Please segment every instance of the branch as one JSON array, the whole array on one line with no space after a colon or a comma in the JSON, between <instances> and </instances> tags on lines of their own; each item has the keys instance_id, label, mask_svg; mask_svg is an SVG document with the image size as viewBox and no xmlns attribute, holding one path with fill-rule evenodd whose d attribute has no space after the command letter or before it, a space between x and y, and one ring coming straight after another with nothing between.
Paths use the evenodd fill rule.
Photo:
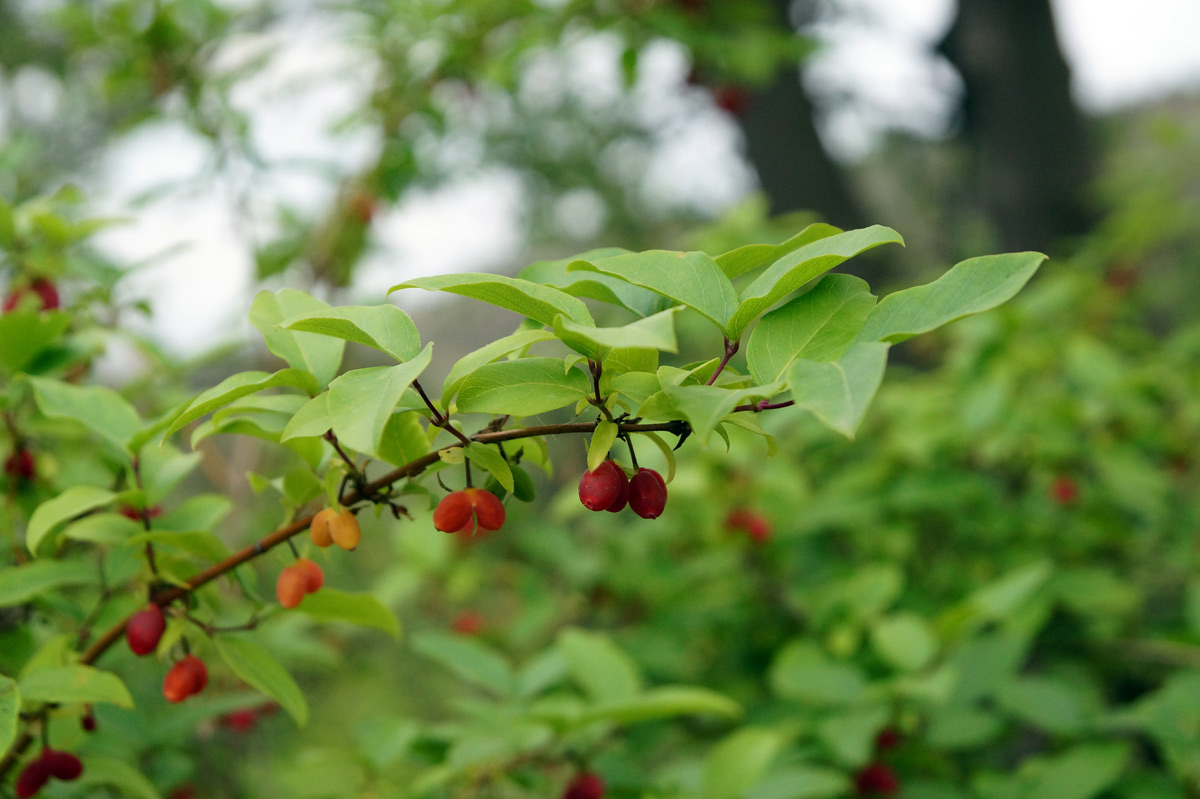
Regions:
<instances>
[{"instance_id":1,"label":"branch","mask_svg":"<svg viewBox=\"0 0 1200 799\"><path fill-rule=\"evenodd\" d=\"M734 354L736 354L740 346L739 341L730 342L729 338L724 338L725 347L724 354L717 368L705 385L713 385Z\"/></svg>"},{"instance_id":2,"label":"branch","mask_svg":"<svg viewBox=\"0 0 1200 799\"><path fill-rule=\"evenodd\" d=\"M776 403L772 403L767 400L762 400L756 403L745 404L734 407L732 412L737 412L750 411L756 413L763 411L793 406L796 402L793 400L787 400Z\"/></svg>"}]
</instances>

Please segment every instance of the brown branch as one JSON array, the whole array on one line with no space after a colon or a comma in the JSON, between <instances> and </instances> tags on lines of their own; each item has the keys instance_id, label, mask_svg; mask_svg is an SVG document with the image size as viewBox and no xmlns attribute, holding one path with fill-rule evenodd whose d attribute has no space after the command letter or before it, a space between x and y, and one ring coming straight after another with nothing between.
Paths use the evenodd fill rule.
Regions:
<instances>
[{"instance_id":1,"label":"brown branch","mask_svg":"<svg viewBox=\"0 0 1200 799\"><path fill-rule=\"evenodd\" d=\"M732 412L736 412L751 411L757 413L762 411L794 406L795 400L789 400L776 403L772 403L767 400L762 400L756 403L744 404L735 407Z\"/></svg>"},{"instance_id":2,"label":"brown branch","mask_svg":"<svg viewBox=\"0 0 1200 799\"><path fill-rule=\"evenodd\" d=\"M713 385L728 363L733 356L738 350L740 345L739 341L730 342L729 338L725 338L724 343L725 347L723 356L717 368L705 385Z\"/></svg>"}]
</instances>

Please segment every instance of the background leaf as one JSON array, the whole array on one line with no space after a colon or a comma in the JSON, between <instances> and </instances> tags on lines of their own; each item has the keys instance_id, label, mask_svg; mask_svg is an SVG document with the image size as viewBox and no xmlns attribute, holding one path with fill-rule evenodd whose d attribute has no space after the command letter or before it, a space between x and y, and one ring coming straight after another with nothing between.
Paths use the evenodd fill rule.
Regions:
<instances>
[{"instance_id":1,"label":"background leaf","mask_svg":"<svg viewBox=\"0 0 1200 799\"><path fill-rule=\"evenodd\" d=\"M356 342L383 352L402 362L413 359L420 352L420 335L408 314L393 305L384 304L375 306L342 306L291 317L281 322L280 326L288 330L303 331Z\"/></svg>"},{"instance_id":2,"label":"background leaf","mask_svg":"<svg viewBox=\"0 0 1200 799\"><path fill-rule=\"evenodd\" d=\"M480 300L521 314L550 326L556 316L560 313L577 322L584 324L594 324L590 313L582 301L558 289L526 280L484 273L458 273L460 274L428 277L413 280L393 286L387 293L409 288L419 288L431 291L444 291Z\"/></svg>"},{"instance_id":3,"label":"background leaf","mask_svg":"<svg viewBox=\"0 0 1200 799\"><path fill-rule=\"evenodd\" d=\"M372 455L377 454L385 428L402 396L429 364L432 358L432 344L426 346L419 356L403 364L357 369L343 374L330 384L327 401L334 432L342 444L362 453Z\"/></svg>"},{"instance_id":4,"label":"background leaf","mask_svg":"<svg viewBox=\"0 0 1200 799\"><path fill-rule=\"evenodd\" d=\"M395 638L399 638L401 629L397 617L378 598L371 594L351 593L323 586L321 590L308 594L297 608L318 622L339 621L383 631Z\"/></svg>"},{"instance_id":5,"label":"background leaf","mask_svg":"<svg viewBox=\"0 0 1200 799\"><path fill-rule=\"evenodd\" d=\"M278 327L284 320L303 314L319 312L331 308L328 304L296 289L285 288L277 292L259 291L252 303L249 316L251 322L263 337L269 350L293 368L311 373L322 388L337 374L344 348L344 342L327 336L285 330Z\"/></svg>"},{"instance_id":6,"label":"background leaf","mask_svg":"<svg viewBox=\"0 0 1200 799\"><path fill-rule=\"evenodd\" d=\"M533 357L484 365L466 376L460 385L457 400L459 412L473 413L511 414L517 416L530 416L570 405L588 396L591 387L589 378L576 368L564 373L561 358Z\"/></svg>"},{"instance_id":7,"label":"background leaf","mask_svg":"<svg viewBox=\"0 0 1200 799\"><path fill-rule=\"evenodd\" d=\"M274 699L295 721L298 726L305 726L308 716L308 707L303 694L294 680L268 650L243 635L222 635L212 640L221 657L234 673L249 685Z\"/></svg>"},{"instance_id":8,"label":"background leaf","mask_svg":"<svg viewBox=\"0 0 1200 799\"><path fill-rule=\"evenodd\" d=\"M24 700L33 702L92 703L108 702L127 709L134 706L133 700L121 679L114 674L84 665L71 665L35 669L23 675L19 681L20 694Z\"/></svg>"},{"instance_id":9,"label":"background leaf","mask_svg":"<svg viewBox=\"0 0 1200 799\"><path fill-rule=\"evenodd\" d=\"M859 342L851 346L838 362L822 363L805 360L796 360L789 369L787 380L797 407L809 410L824 424L849 438L852 438L881 382L886 368L889 344Z\"/></svg>"}]
</instances>

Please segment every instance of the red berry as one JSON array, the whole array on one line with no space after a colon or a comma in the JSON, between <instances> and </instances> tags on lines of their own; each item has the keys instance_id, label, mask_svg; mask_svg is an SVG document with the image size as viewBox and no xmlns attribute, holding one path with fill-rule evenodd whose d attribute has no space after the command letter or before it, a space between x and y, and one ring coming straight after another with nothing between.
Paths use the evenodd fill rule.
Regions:
<instances>
[{"instance_id":1,"label":"red berry","mask_svg":"<svg viewBox=\"0 0 1200 799\"><path fill-rule=\"evenodd\" d=\"M467 488L466 492L470 497L475 516L481 529L494 532L502 527L506 519L505 509L500 499L487 490L476 488Z\"/></svg>"},{"instance_id":2,"label":"red berry","mask_svg":"<svg viewBox=\"0 0 1200 799\"><path fill-rule=\"evenodd\" d=\"M1069 505L1074 503L1078 499L1079 493L1079 488L1077 483L1069 477L1063 476L1059 476L1054 479L1051 484L1050 491L1051 498L1059 505Z\"/></svg>"},{"instance_id":3,"label":"red berry","mask_svg":"<svg viewBox=\"0 0 1200 799\"><path fill-rule=\"evenodd\" d=\"M82 729L87 732L94 732L97 728L97 722L91 705L87 705L85 713L80 720Z\"/></svg>"},{"instance_id":4,"label":"red berry","mask_svg":"<svg viewBox=\"0 0 1200 799\"><path fill-rule=\"evenodd\" d=\"M734 116L742 116L748 108L750 99L747 91L740 87L723 84L712 89L714 101L718 108Z\"/></svg>"},{"instance_id":5,"label":"red berry","mask_svg":"<svg viewBox=\"0 0 1200 799\"><path fill-rule=\"evenodd\" d=\"M170 669L164 679L163 692L168 701L175 703L180 702L192 695L199 693L207 684L207 669L201 660L194 655L188 654Z\"/></svg>"},{"instance_id":6,"label":"red berry","mask_svg":"<svg viewBox=\"0 0 1200 799\"><path fill-rule=\"evenodd\" d=\"M77 779L83 771L83 764L77 756L68 752L45 749L41 757L46 763L50 776L66 781L71 781Z\"/></svg>"},{"instance_id":7,"label":"red berry","mask_svg":"<svg viewBox=\"0 0 1200 799\"><path fill-rule=\"evenodd\" d=\"M169 799L197 799L197 794L196 790L193 786L185 784L177 787L169 794Z\"/></svg>"},{"instance_id":8,"label":"red berry","mask_svg":"<svg viewBox=\"0 0 1200 799\"><path fill-rule=\"evenodd\" d=\"M562 799L602 799L605 794L605 785L603 781L597 774L590 772L583 772L574 777L566 787L562 795Z\"/></svg>"},{"instance_id":9,"label":"red berry","mask_svg":"<svg viewBox=\"0 0 1200 799\"><path fill-rule=\"evenodd\" d=\"M244 734L252 730L257 722L257 715L255 711L251 709L239 709L223 714L220 718L220 725L238 734Z\"/></svg>"},{"instance_id":10,"label":"red berry","mask_svg":"<svg viewBox=\"0 0 1200 799\"><path fill-rule=\"evenodd\" d=\"M49 779L51 775L43 754L37 758L27 763L20 773L15 783L16 796L23 799L36 795Z\"/></svg>"},{"instance_id":11,"label":"red berry","mask_svg":"<svg viewBox=\"0 0 1200 799\"><path fill-rule=\"evenodd\" d=\"M306 594L307 576L293 565L284 568L277 578L276 591L277 598L281 606L288 609L294 608L300 604Z\"/></svg>"},{"instance_id":12,"label":"red berry","mask_svg":"<svg viewBox=\"0 0 1200 799\"><path fill-rule=\"evenodd\" d=\"M604 510L614 513L618 512L624 509L628 503L630 491L630 483L623 470L618 467L621 478L621 484L620 491L616 499L609 505Z\"/></svg>"},{"instance_id":13,"label":"red berry","mask_svg":"<svg viewBox=\"0 0 1200 799\"><path fill-rule=\"evenodd\" d=\"M743 508L738 508L731 511L726 520L726 528L732 531L743 531L754 541L759 544L764 544L770 539L772 532L769 522L756 512Z\"/></svg>"},{"instance_id":14,"label":"red berry","mask_svg":"<svg viewBox=\"0 0 1200 799\"><path fill-rule=\"evenodd\" d=\"M623 482L627 481L623 471L612 460L605 460L594 470L585 472L580 479L578 490L581 503L590 510L595 511L605 510L619 501Z\"/></svg>"},{"instance_id":15,"label":"red berry","mask_svg":"<svg viewBox=\"0 0 1200 799\"><path fill-rule=\"evenodd\" d=\"M855 784L859 794L874 795L892 795L899 789L899 782L894 772L886 765L876 762L867 765L855 775Z\"/></svg>"},{"instance_id":16,"label":"red berry","mask_svg":"<svg viewBox=\"0 0 1200 799\"><path fill-rule=\"evenodd\" d=\"M664 509L667 498L667 492L665 482L657 472L651 469L641 468L630 481L629 506L637 515L647 519L654 519L661 515Z\"/></svg>"},{"instance_id":17,"label":"red berry","mask_svg":"<svg viewBox=\"0 0 1200 799\"><path fill-rule=\"evenodd\" d=\"M48 279L39 277L34 279L27 287L13 289L5 298L1 309L6 312L16 309L30 292L38 295L42 310L54 310L60 307L60 300L55 285Z\"/></svg>"},{"instance_id":18,"label":"red berry","mask_svg":"<svg viewBox=\"0 0 1200 799\"><path fill-rule=\"evenodd\" d=\"M156 649L165 629L166 622L161 608L155 604L150 604L145 608L133 614L130 618L126 628L126 638L131 650L140 657L152 652Z\"/></svg>"},{"instance_id":19,"label":"red berry","mask_svg":"<svg viewBox=\"0 0 1200 799\"><path fill-rule=\"evenodd\" d=\"M887 727L880 731L876 737L875 746L878 751L886 751L896 748L902 741L902 735L895 727Z\"/></svg>"},{"instance_id":20,"label":"red berry","mask_svg":"<svg viewBox=\"0 0 1200 799\"><path fill-rule=\"evenodd\" d=\"M5 473L17 481L29 482L33 481L36 475L36 464L32 453L28 449L20 448L12 452L5 462L4 467Z\"/></svg>"},{"instance_id":21,"label":"red berry","mask_svg":"<svg viewBox=\"0 0 1200 799\"><path fill-rule=\"evenodd\" d=\"M312 593L320 589L324 583L324 576L323 571L319 565L310 559L305 558L301 558L294 564L294 568L298 570L305 578L305 589L307 593Z\"/></svg>"},{"instance_id":22,"label":"red berry","mask_svg":"<svg viewBox=\"0 0 1200 799\"><path fill-rule=\"evenodd\" d=\"M458 532L473 520L473 506L470 498L465 491L457 491L449 494L440 501L433 515L434 527L440 531L453 533Z\"/></svg>"},{"instance_id":23,"label":"red berry","mask_svg":"<svg viewBox=\"0 0 1200 799\"><path fill-rule=\"evenodd\" d=\"M464 635L477 635L483 631L485 625L482 615L476 611L464 611L456 616L451 625L451 629L455 632Z\"/></svg>"}]
</instances>

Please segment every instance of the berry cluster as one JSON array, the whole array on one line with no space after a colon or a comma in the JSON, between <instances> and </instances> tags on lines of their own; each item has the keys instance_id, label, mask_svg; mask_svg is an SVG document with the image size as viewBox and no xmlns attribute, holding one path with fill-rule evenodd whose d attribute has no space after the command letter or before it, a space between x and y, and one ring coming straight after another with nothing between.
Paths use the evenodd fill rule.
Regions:
<instances>
[{"instance_id":1,"label":"berry cluster","mask_svg":"<svg viewBox=\"0 0 1200 799\"><path fill-rule=\"evenodd\" d=\"M667 500L667 491L665 482L659 473L651 469L639 468L631 479L627 477L625 471L615 462L610 459L603 462L593 470L587 471L581 476L578 491L581 503L589 510L615 512L622 510L628 505L639 517L653 520L662 514Z\"/></svg>"},{"instance_id":2,"label":"berry cluster","mask_svg":"<svg viewBox=\"0 0 1200 799\"><path fill-rule=\"evenodd\" d=\"M306 558L300 558L293 564L284 568L277 579L276 592L279 603L285 608L291 609L299 605L305 596L318 590L324 584L324 575L320 566L313 561Z\"/></svg>"},{"instance_id":3,"label":"berry cluster","mask_svg":"<svg viewBox=\"0 0 1200 799\"><path fill-rule=\"evenodd\" d=\"M208 679L207 668L196 655L187 654L168 671L163 682L163 693L169 702L180 702L204 689ZM151 604L131 616L126 627L126 639L131 650L138 656L144 656L156 650L165 630L166 622L161 608L155 604Z\"/></svg>"},{"instance_id":4,"label":"berry cluster","mask_svg":"<svg viewBox=\"0 0 1200 799\"><path fill-rule=\"evenodd\" d=\"M443 532L460 534L467 537L474 535L477 530L490 532L500 529L504 524L506 517L505 509L500 499L490 492L483 489L469 487L462 490L453 492L444 497L439 503L433 514L433 522L436 529Z\"/></svg>"},{"instance_id":5,"label":"berry cluster","mask_svg":"<svg viewBox=\"0 0 1200 799\"><path fill-rule=\"evenodd\" d=\"M52 750L47 746L38 757L30 761L19 774L15 787L17 796L22 798L35 796L51 778L72 782L82 774L83 766L79 758L72 753Z\"/></svg>"}]
</instances>

